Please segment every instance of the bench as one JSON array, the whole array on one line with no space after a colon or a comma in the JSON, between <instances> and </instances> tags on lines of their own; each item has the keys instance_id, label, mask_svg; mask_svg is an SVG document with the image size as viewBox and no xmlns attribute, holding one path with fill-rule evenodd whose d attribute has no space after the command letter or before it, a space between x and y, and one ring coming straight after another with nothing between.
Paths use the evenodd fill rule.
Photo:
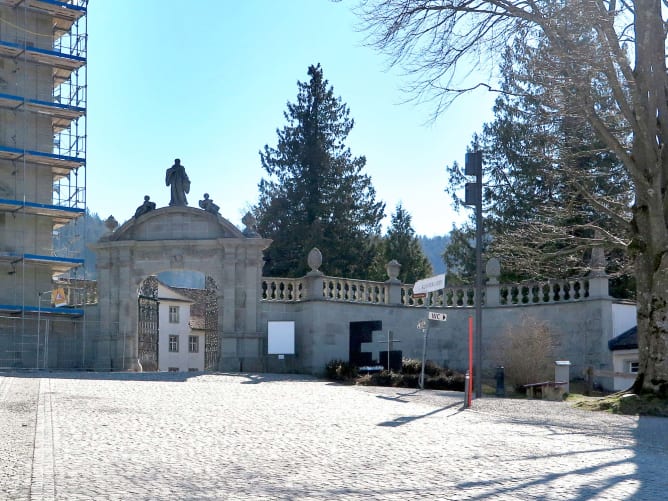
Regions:
<instances>
[{"instance_id":1,"label":"bench","mask_svg":"<svg viewBox=\"0 0 668 501\"><path fill-rule=\"evenodd\" d=\"M568 382L556 381L547 381L545 382L534 383L523 385L526 390L528 398L538 398L548 400L563 400L563 396Z\"/></svg>"},{"instance_id":2,"label":"bench","mask_svg":"<svg viewBox=\"0 0 668 501\"><path fill-rule=\"evenodd\" d=\"M379 372L384 370L384 366L382 365L371 365L367 366L362 366L358 367L358 373L365 372L368 374L372 372Z\"/></svg>"}]
</instances>

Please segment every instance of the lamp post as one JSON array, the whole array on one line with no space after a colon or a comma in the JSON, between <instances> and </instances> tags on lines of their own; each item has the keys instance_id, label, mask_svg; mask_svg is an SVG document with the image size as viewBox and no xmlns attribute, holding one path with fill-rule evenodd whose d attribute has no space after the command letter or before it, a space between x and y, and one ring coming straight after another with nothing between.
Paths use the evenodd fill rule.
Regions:
<instances>
[{"instance_id":1,"label":"lamp post","mask_svg":"<svg viewBox=\"0 0 668 501\"><path fill-rule=\"evenodd\" d=\"M465 176L475 176L476 182L466 183L465 190L465 205L475 207L476 234L476 246L475 250L476 264L475 297L475 360L474 381L476 398L480 398L482 394L482 385L481 381L482 371L482 257L482 238L483 234L482 209L482 151L465 153Z\"/></svg>"}]
</instances>

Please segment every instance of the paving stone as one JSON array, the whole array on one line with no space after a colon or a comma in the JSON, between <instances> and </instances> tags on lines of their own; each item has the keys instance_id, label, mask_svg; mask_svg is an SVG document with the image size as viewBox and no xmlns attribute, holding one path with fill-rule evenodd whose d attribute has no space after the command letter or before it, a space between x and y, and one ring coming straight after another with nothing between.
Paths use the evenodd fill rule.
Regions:
<instances>
[{"instance_id":1,"label":"paving stone","mask_svg":"<svg viewBox=\"0 0 668 501\"><path fill-rule=\"evenodd\" d=\"M283 375L201 374L61 373L41 373L0 375L0 499L126 500L221 499L239 500L412 499L661 499L668 488L668 420L592 413L570 408L566 403L489 398L475 401L472 409L463 410L461 393L338 385L308 377Z\"/></svg>"}]
</instances>

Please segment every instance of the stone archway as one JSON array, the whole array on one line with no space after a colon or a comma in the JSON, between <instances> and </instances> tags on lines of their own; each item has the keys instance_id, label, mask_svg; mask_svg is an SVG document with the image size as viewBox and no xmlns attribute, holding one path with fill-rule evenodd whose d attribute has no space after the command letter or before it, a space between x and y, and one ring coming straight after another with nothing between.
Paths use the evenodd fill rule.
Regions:
<instances>
[{"instance_id":1,"label":"stone archway","mask_svg":"<svg viewBox=\"0 0 668 501\"><path fill-rule=\"evenodd\" d=\"M221 366L236 367L242 358L245 364L261 366L262 354L258 322L262 263L262 251L271 243L248 229L243 232L221 216L199 209L181 206L173 206L154 210L132 219L103 237L92 247L96 254L98 277L98 294L101 336L117 330L116 339L123 339L123 346L118 342L99 349L96 355L100 367L111 364L111 368L136 367L138 348L137 328L138 322L137 292L144 278L165 270L195 270L213 279L217 285L218 334Z\"/></svg>"}]
</instances>

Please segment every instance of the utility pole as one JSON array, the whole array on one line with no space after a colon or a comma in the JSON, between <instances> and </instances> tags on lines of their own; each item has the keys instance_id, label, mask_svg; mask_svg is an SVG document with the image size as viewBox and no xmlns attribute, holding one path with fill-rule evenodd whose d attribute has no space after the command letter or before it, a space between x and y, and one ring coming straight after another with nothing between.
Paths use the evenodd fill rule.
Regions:
<instances>
[{"instance_id":1,"label":"utility pole","mask_svg":"<svg viewBox=\"0 0 668 501\"><path fill-rule=\"evenodd\" d=\"M480 398L482 394L481 374L482 370L482 290L483 286L482 267L482 238L483 234L482 221L482 151L465 153L465 174L476 178L475 183L465 183L465 205L475 207L476 234L476 269L475 292L475 360L474 381L476 398Z\"/></svg>"}]
</instances>

